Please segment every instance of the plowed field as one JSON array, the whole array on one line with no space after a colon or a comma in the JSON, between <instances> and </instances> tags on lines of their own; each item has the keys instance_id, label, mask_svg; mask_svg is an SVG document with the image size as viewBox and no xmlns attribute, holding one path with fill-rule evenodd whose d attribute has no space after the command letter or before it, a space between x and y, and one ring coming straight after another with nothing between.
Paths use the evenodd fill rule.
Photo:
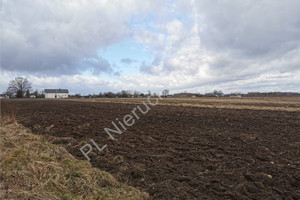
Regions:
<instances>
[{"instance_id":1,"label":"plowed field","mask_svg":"<svg viewBox=\"0 0 300 200\"><path fill-rule=\"evenodd\" d=\"M79 149L92 139L101 147L106 144L106 148L100 153L95 146L89 155L92 165L112 174L119 180L148 192L153 199L296 199L300 199L300 123L299 98L276 104L276 100L259 102L256 98L252 104L250 99L244 105L241 99L232 102L226 100L225 104L210 101L194 103L189 100L183 100L181 104L176 101L168 100L156 106L149 106L150 110L146 114L136 111L139 117L134 124L121 134L113 134L116 140L112 140L103 128L113 128L112 122L118 123L116 118L121 119L128 114L138 105L145 110L141 102L146 100L139 99L122 101L118 100L77 101L61 100L29 100L6 100L1 102L2 112L9 112L13 110L16 114L18 122L32 129L34 133L44 135L52 142L66 147L69 152L79 159L86 159Z\"/></svg>"}]
</instances>

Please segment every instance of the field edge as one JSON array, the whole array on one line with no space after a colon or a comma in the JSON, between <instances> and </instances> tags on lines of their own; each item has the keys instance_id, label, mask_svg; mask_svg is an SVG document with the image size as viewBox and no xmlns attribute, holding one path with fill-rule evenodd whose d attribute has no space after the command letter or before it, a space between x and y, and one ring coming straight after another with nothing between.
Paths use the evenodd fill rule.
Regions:
<instances>
[{"instance_id":1,"label":"field edge","mask_svg":"<svg viewBox=\"0 0 300 200\"><path fill-rule=\"evenodd\" d=\"M15 122L10 124L5 125L1 124L0 157L0 176L1 180L0 191L0 199L65 199L126 199L139 200L150 198L148 194L130 186L118 182L113 176L108 173L92 167L89 162L76 159L64 148L49 142L42 136L31 133L30 130Z\"/></svg>"}]
</instances>

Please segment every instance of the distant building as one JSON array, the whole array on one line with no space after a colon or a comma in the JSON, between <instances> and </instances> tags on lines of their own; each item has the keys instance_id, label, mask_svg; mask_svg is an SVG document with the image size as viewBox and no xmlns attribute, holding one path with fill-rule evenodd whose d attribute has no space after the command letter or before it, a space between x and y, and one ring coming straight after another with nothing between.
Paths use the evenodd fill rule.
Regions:
<instances>
[{"instance_id":1,"label":"distant building","mask_svg":"<svg viewBox=\"0 0 300 200\"><path fill-rule=\"evenodd\" d=\"M9 96L5 94L0 94L0 99L5 98L9 98Z\"/></svg>"},{"instance_id":2,"label":"distant building","mask_svg":"<svg viewBox=\"0 0 300 200\"><path fill-rule=\"evenodd\" d=\"M44 90L45 98L68 98L69 91L67 90L69 89L46 89Z\"/></svg>"},{"instance_id":3,"label":"distant building","mask_svg":"<svg viewBox=\"0 0 300 200\"><path fill-rule=\"evenodd\" d=\"M30 95L30 98L36 98L36 96L34 95Z\"/></svg>"}]
</instances>

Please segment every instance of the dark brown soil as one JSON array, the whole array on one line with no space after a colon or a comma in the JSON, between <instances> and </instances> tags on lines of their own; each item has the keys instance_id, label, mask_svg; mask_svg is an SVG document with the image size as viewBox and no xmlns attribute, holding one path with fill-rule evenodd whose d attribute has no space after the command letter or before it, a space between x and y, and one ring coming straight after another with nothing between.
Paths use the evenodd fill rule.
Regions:
<instances>
[{"instance_id":1,"label":"dark brown soil","mask_svg":"<svg viewBox=\"0 0 300 200\"><path fill-rule=\"evenodd\" d=\"M7 112L8 108L14 108L19 122L32 129L34 133L45 135L53 142L65 146L69 152L79 159L86 159L78 149L92 139L101 147L107 143L108 147L101 153L94 147L90 155L92 165L113 174L119 180L136 187L141 188L150 194L153 199L293 199L300 199L300 149L300 112L293 112L254 110L217 109L175 106L154 106L145 116L138 112L141 118L121 135L113 134L115 141L111 140L103 129L108 128L113 128L112 121L116 122L116 118L121 119L137 105L112 103L41 100L10 100L1 102L2 112Z\"/></svg>"}]
</instances>

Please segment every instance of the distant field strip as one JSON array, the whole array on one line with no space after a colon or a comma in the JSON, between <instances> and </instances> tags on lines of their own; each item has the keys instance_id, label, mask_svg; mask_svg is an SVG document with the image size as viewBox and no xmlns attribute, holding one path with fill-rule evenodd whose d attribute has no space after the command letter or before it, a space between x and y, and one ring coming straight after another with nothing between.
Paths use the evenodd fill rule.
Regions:
<instances>
[{"instance_id":1,"label":"distant field strip","mask_svg":"<svg viewBox=\"0 0 300 200\"><path fill-rule=\"evenodd\" d=\"M235 98L237 99L231 98L173 98L164 98L160 101L158 105L167 106L181 106L196 107L205 108L228 109L239 109L262 110L282 111L295 112L300 112L300 98L292 97L290 98ZM68 99L72 101L91 102L116 103L133 104L142 104L140 103L146 99L144 98L126 98L128 99L122 98L99 98L95 99Z\"/></svg>"}]
</instances>

